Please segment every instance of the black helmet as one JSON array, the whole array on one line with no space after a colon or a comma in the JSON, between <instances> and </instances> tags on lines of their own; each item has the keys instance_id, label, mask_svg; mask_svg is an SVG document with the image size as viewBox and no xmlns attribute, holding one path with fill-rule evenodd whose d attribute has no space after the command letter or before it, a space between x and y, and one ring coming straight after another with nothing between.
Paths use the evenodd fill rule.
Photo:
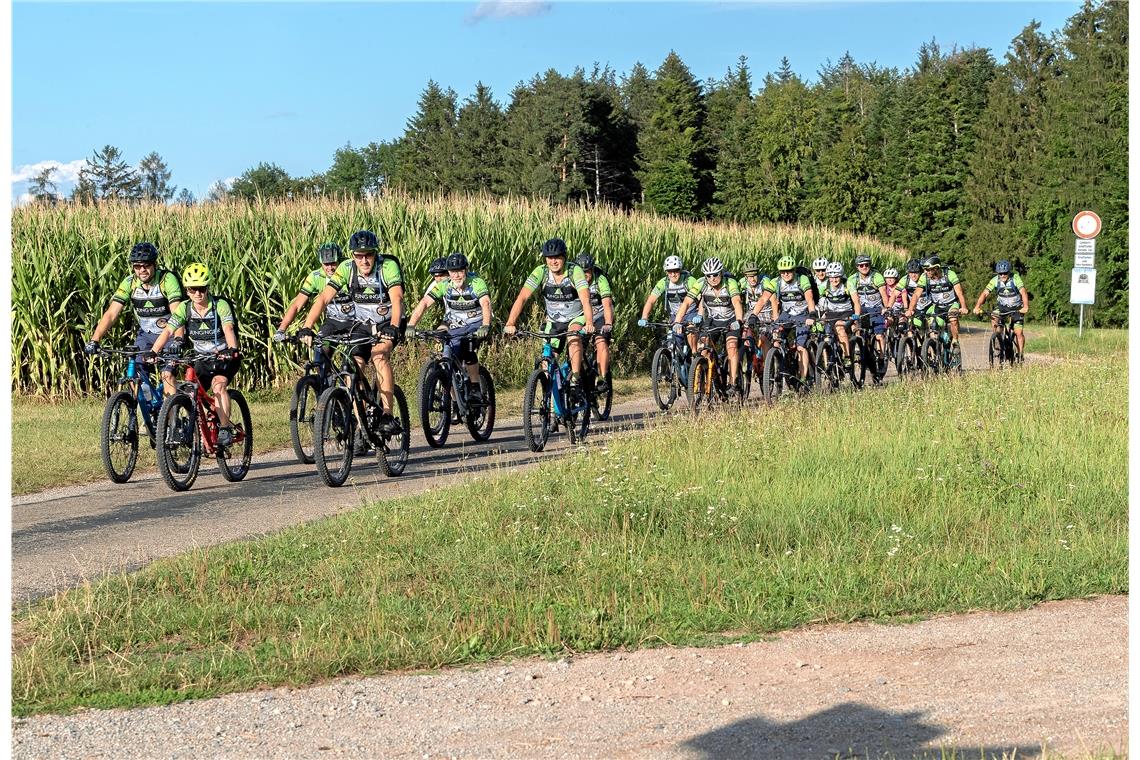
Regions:
<instances>
[{"instance_id":1,"label":"black helmet","mask_svg":"<svg viewBox=\"0 0 1140 760\"><path fill-rule=\"evenodd\" d=\"M340 261L342 252L339 246L332 242L325 242L317 249L317 253L320 263L325 264L334 264Z\"/></svg>"},{"instance_id":2,"label":"black helmet","mask_svg":"<svg viewBox=\"0 0 1140 760\"><path fill-rule=\"evenodd\" d=\"M367 230L360 230L353 234L350 240L349 247L351 251L377 251L379 247L375 234Z\"/></svg>"},{"instance_id":3,"label":"black helmet","mask_svg":"<svg viewBox=\"0 0 1140 760\"><path fill-rule=\"evenodd\" d=\"M152 243L144 241L136 244L132 247L129 257L129 263L156 263L158 256L158 250Z\"/></svg>"},{"instance_id":4,"label":"black helmet","mask_svg":"<svg viewBox=\"0 0 1140 760\"><path fill-rule=\"evenodd\" d=\"M595 261L592 255L586 252L582 252L575 258L575 263L585 271L592 271L595 267Z\"/></svg>"},{"instance_id":5,"label":"black helmet","mask_svg":"<svg viewBox=\"0 0 1140 760\"><path fill-rule=\"evenodd\" d=\"M911 273L917 273L922 271L922 267L920 261L917 259L912 259L907 262L906 267L906 272Z\"/></svg>"},{"instance_id":6,"label":"black helmet","mask_svg":"<svg viewBox=\"0 0 1140 760\"><path fill-rule=\"evenodd\" d=\"M463 253L455 252L447 256L445 263L445 267L447 271L462 270L466 270L468 267L468 259Z\"/></svg>"},{"instance_id":7,"label":"black helmet","mask_svg":"<svg viewBox=\"0 0 1140 760\"><path fill-rule=\"evenodd\" d=\"M428 270L429 275L433 276L438 275L446 275L447 273L446 259L444 257L440 257L433 260L430 264Z\"/></svg>"},{"instance_id":8,"label":"black helmet","mask_svg":"<svg viewBox=\"0 0 1140 760\"><path fill-rule=\"evenodd\" d=\"M871 264L872 260L870 256L866 254L860 254L855 257L854 262L856 266L863 264Z\"/></svg>"},{"instance_id":9,"label":"black helmet","mask_svg":"<svg viewBox=\"0 0 1140 760\"><path fill-rule=\"evenodd\" d=\"M935 255L931 255L922 261L922 265L924 269L937 267L941 267L941 260L939 256Z\"/></svg>"},{"instance_id":10,"label":"black helmet","mask_svg":"<svg viewBox=\"0 0 1140 760\"><path fill-rule=\"evenodd\" d=\"M1012 270L1011 261L1002 259L995 264L995 274L1009 274Z\"/></svg>"},{"instance_id":11,"label":"black helmet","mask_svg":"<svg viewBox=\"0 0 1140 760\"><path fill-rule=\"evenodd\" d=\"M568 250L565 241L560 238L552 238L544 243L542 247L542 256L546 258L556 258L560 257L565 258L568 254Z\"/></svg>"}]
</instances>

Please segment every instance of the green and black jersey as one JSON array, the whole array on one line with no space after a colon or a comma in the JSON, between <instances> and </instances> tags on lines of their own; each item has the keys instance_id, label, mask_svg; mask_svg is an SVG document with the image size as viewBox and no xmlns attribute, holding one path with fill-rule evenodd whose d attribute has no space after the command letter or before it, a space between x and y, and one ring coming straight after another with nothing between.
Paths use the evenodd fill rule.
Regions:
<instances>
[{"instance_id":1,"label":"green and black jersey","mask_svg":"<svg viewBox=\"0 0 1140 760\"><path fill-rule=\"evenodd\" d=\"M1024 288L1024 282L1019 273L1013 273L1004 283L1000 280L1000 276L994 276L985 288L985 292L995 292L997 296L997 303L1000 309L1007 311L1020 308L1024 305L1019 291Z\"/></svg>"},{"instance_id":2,"label":"green and black jersey","mask_svg":"<svg viewBox=\"0 0 1140 760\"><path fill-rule=\"evenodd\" d=\"M720 285L715 287L708 283L706 277L696 281L686 295L695 302L699 301L704 304L705 314L708 318L720 321L736 319L736 313L732 303L733 298L739 298L741 294L739 283L735 279L722 276Z\"/></svg>"},{"instance_id":3,"label":"green and black jersey","mask_svg":"<svg viewBox=\"0 0 1140 760\"><path fill-rule=\"evenodd\" d=\"M325 319L337 321L344 321L352 319L355 309L351 298L346 289L341 289L325 308ZM299 290L299 294L304 295L310 299L318 296L329 282L331 278L324 273L323 269L319 269L312 272L306 277Z\"/></svg>"},{"instance_id":4,"label":"green and black jersey","mask_svg":"<svg viewBox=\"0 0 1140 760\"><path fill-rule=\"evenodd\" d=\"M664 295L667 310L670 322L676 317L677 312L689 291L697 285L698 280L687 272L682 271L679 281L675 284L671 283L667 276L660 279L651 291L652 296L659 299ZM696 302L690 308L690 312L695 311Z\"/></svg>"},{"instance_id":5,"label":"green and black jersey","mask_svg":"<svg viewBox=\"0 0 1140 760\"><path fill-rule=\"evenodd\" d=\"M765 283L765 289L775 294L779 300L781 314L794 317L806 316L808 308L805 293L810 291L812 284L808 276L801 274L793 275L792 281L787 282L779 275Z\"/></svg>"},{"instance_id":6,"label":"green and black jersey","mask_svg":"<svg viewBox=\"0 0 1140 760\"><path fill-rule=\"evenodd\" d=\"M227 348L223 327L226 324L237 325L231 305L226 299L210 296L206 303L206 313L199 313L190 301L182 301L170 316L168 327L173 331L185 326L189 337L195 350L201 353L216 353Z\"/></svg>"},{"instance_id":7,"label":"green and black jersey","mask_svg":"<svg viewBox=\"0 0 1140 760\"><path fill-rule=\"evenodd\" d=\"M534 269L524 282L524 287L534 291L540 290L544 299L547 318L554 323L567 323L584 314L584 310L580 300L579 291L589 291L589 286L585 279L584 271L576 264L567 263L561 279L557 281L545 264L541 264Z\"/></svg>"},{"instance_id":8,"label":"green and black jersey","mask_svg":"<svg viewBox=\"0 0 1140 760\"><path fill-rule=\"evenodd\" d=\"M590 294L590 298L594 321L599 323L604 320L603 299L610 298L612 307L612 291L607 275L595 271L594 276L590 280L588 289Z\"/></svg>"},{"instance_id":9,"label":"green and black jersey","mask_svg":"<svg viewBox=\"0 0 1140 760\"><path fill-rule=\"evenodd\" d=\"M957 296L953 288L960 283L957 273L949 269L944 269L940 278L930 278L925 273L919 278L917 286L923 289L924 295L929 294L934 307L944 308L950 306L957 302Z\"/></svg>"},{"instance_id":10,"label":"green and black jersey","mask_svg":"<svg viewBox=\"0 0 1140 760\"><path fill-rule=\"evenodd\" d=\"M127 276L119 285L112 297L112 301L125 305L130 304L139 320L139 332L158 335L162 331L171 316L171 304L186 300L178 278L174 273L164 269L156 269L155 275L149 283L143 283L133 274Z\"/></svg>"},{"instance_id":11,"label":"green and black jersey","mask_svg":"<svg viewBox=\"0 0 1140 760\"><path fill-rule=\"evenodd\" d=\"M389 321L392 302L389 293L391 288L403 285L401 270L396 260L389 257L383 257L374 264L371 274L366 276L360 273L352 259L342 262L328 282L338 293L345 291L354 306L353 314L355 321L363 323L381 324Z\"/></svg>"},{"instance_id":12,"label":"green and black jersey","mask_svg":"<svg viewBox=\"0 0 1140 760\"><path fill-rule=\"evenodd\" d=\"M426 295L444 306L444 320L449 328L454 329L482 323L482 308L479 300L485 296L489 297L489 290L486 283L481 277L469 273L460 287L456 287L449 278L432 284Z\"/></svg>"}]
</instances>

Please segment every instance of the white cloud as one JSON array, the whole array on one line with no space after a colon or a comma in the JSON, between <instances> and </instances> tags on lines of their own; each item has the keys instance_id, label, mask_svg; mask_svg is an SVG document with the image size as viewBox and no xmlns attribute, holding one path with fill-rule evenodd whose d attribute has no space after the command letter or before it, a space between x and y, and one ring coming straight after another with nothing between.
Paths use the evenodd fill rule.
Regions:
<instances>
[{"instance_id":1,"label":"white cloud","mask_svg":"<svg viewBox=\"0 0 1140 760\"><path fill-rule=\"evenodd\" d=\"M60 182L73 184L78 182L79 173L87 164L87 159L79 159L64 163L56 160L47 160L32 164L26 164L16 168L11 178L11 183L16 183L29 181L46 168L56 168L55 172L50 179L58 185Z\"/></svg>"},{"instance_id":2,"label":"white cloud","mask_svg":"<svg viewBox=\"0 0 1140 760\"><path fill-rule=\"evenodd\" d=\"M552 7L552 3L539 0L482 0L467 17L467 21L473 24L485 19L499 19L535 16L544 14L550 11Z\"/></svg>"}]
</instances>

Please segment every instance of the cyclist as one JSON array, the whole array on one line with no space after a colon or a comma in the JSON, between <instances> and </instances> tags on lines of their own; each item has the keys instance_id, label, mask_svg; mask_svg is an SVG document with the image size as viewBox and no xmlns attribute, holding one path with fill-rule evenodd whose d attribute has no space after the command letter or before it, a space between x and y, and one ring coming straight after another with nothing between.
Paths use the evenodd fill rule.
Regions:
<instances>
[{"instance_id":1,"label":"cyclist","mask_svg":"<svg viewBox=\"0 0 1140 760\"><path fill-rule=\"evenodd\" d=\"M903 288L905 292L904 297L906 303L904 307L904 315L912 311L923 315L932 303L928 294L924 294L921 300L916 300L914 295L918 287L918 282L922 273L922 267L919 259L912 259L907 262L906 269L907 276ZM912 326L918 329L923 329L923 317L915 316L912 322Z\"/></svg>"},{"instance_id":2,"label":"cyclist","mask_svg":"<svg viewBox=\"0 0 1140 760\"><path fill-rule=\"evenodd\" d=\"M359 367L370 358L375 368L379 390L378 398L384 410L379 421L381 431L387 435L398 431L398 423L393 415L395 382L390 359L393 348L402 338L406 316L404 312L404 283L399 263L395 257L381 254L375 234L368 230L359 230L351 236L349 246L351 258L340 264L312 305L298 334L306 344L311 344L313 333L312 329L322 312L342 291L346 292L353 305L352 325L349 335L351 340L379 334L380 340L370 347L361 346L352 352Z\"/></svg>"},{"instance_id":3,"label":"cyclist","mask_svg":"<svg viewBox=\"0 0 1140 760\"><path fill-rule=\"evenodd\" d=\"M428 273L432 280L425 291L424 296L426 297L435 287L439 283L449 279L449 271L446 264L446 257L437 257L429 264Z\"/></svg>"},{"instance_id":4,"label":"cyclist","mask_svg":"<svg viewBox=\"0 0 1140 760\"><path fill-rule=\"evenodd\" d=\"M595 382L596 391L600 396L606 393L610 379L609 373L610 363L609 347L614 319L614 311L611 286L605 271L597 266L592 254L581 252L574 261L583 271L588 284L595 329L594 344L597 357L599 376Z\"/></svg>"},{"instance_id":5,"label":"cyclist","mask_svg":"<svg viewBox=\"0 0 1140 760\"><path fill-rule=\"evenodd\" d=\"M336 243L326 242L316 250L321 267L311 272L302 283L300 289L283 316L273 337L276 342L283 342L286 338L286 331L301 310L310 299L319 296L336 270L342 253L340 248ZM352 325L351 317L354 312L352 300L347 292L339 292L333 300L325 307L325 316L318 334L322 338L333 334L349 332ZM320 362L326 360L328 352L322 351L315 354L314 360Z\"/></svg>"},{"instance_id":6,"label":"cyclist","mask_svg":"<svg viewBox=\"0 0 1140 760\"><path fill-rule=\"evenodd\" d=\"M741 271L744 278L739 281L746 320L745 328L749 333L743 337L752 339L756 357L762 357L763 351L767 349L768 336L759 329L761 321L760 317L753 315L753 310L759 302L764 301L761 308L767 322L770 322L771 312L771 306L766 303L768 294L764 289L764 283L770 279L759 271L759 266L756 262L748 261L744 265Z\"/></svg>"},{"instance_id":7,"label":"cyclist","mask_svg":"<svg viewBox=\"0 0 1140 760\"><path fill-rule=\"evenodd\" d=\"M647 327L648 317L658 299L663 295L665 296L669 322L673 322L690 289L699 281L685 270L681 258L675 255L665 257L663 265L665 276L656 283L646 300L638 323L639 327ZM697 307L694 302L682 315L682 322L686 324L692 323L698 313ZM696 335L688 334L687 339L691 352L696 352ZM685 338L677 335L676 340L678 348L684 344Z\"/></svg>"},{"instance_id":8,"label":"cyclist","mask_svg":"<svg viewBox=\"0 0 1140 760\"><path fill-rule=\"evenodd\" d=\"M710 257L703 262L702 268L703 278L690 288L674 319L674 332L680 335L685 313L690 305L699 301L699 311L708 316L708 327L702 329L702 333L715 328L727 328L725 333L729 367L729 387L735 387L739 366L738 345L742 335L743 307L739 283L734 278L725 276L723 261L716 257Z\"/></svg>"},{"instance_id":9,"label":"cyclist","mask_svg":"<svg viewBox=\"0 0 1140 760\"><path fill-rule=\"evenodd\" d=\"M827 274L827 268L830 262L826 257L819 257L812 261L812 273L814 277L817 292L822 293L824 289L829 286L829 277Z\"/></svg>"},{"instance_id":10,"label":"cyclist","mask_svg":"<svg viewBox=\"0 0 1140 760\"><path fill-rule=\"evenodd\" d=\"M141 353L151 350L157 338L167 324L171 313L186 299L176 273L157 267L158 250L152 243L145 241L133 245L128 258L133 272L122 280L84 348L87 354L92 355L98 352L100 342L127 304L131 303L139 322L133 346ZM173 365L163 364L160 372L165 393L171 396L174 392ZM176 342L171 349L179 347Z\"/></svg>"},{"instance_id":11,"label":"cyclist","mask_svg":"<svg viewBox=\"0 0 1140 760\"><path fill-rule=\"evenodd\" d=\"M569 350L571 369L569 386L580 385L580 375L583 355L580 334L591 335L595 330L588 284L583 271L576 263L567 263L568 253L565 241L554 237L544 243L541 250L544 262L536 267L526 279L511 309L504 331L507 336L514 336L517 330L516 324L527 301L535 291L541 289L544 300L547 320L542 331L549 334L568 332L566 344ZM561 352L562 342L559 337L549 340L556 354Z\"/></svg>"},{"instance_id":12,"label":"cyclist","mask_svg":"<svg viewBox=\"0 0 1140 760\"><path fill-rule=\"evenodd\" d=\"M449 334L448 343L456 360L464 362L468 375L468 397L473 401L481 401L477 351L481 343L488 338L492 318L491 303L488 286L482 278L468 271L468 259L463 253L455 252L446 257L444 265L448 274L447 280L436 281L413 311L408 322L408 327L418 334L416 326L426 310L434 303L442 303L444 308L444 321Z\"/></svg>"},{"instance_id":13,"label":"cyclist","mask_svg":"<svg viewBox=\"0 0 1140 760\"><path fill-rule=\"evenodd\" d=\"M981 306L991 292L996 292L996 297L998 309L993 312L991 321L993 333L997 334L999 327L998 310L1009 312L1014 309L1018 310L1011 316L1019 353L1023 353L1024 345L1024 335L1023 331L1024 315L1028 312L1029 304L1028 294L1020 274L1013 272L1010 261L1002 259L995 264L995 275L979 295L973 311L976 315L981 315Z\"/></svg>"},{"instance_id":14,"label":"cyclist","mask_svg":"<svg viewBox=\"0 0 1140 760\"><path fill-rule=\"evenodd\" d=\"M175 332L184 328L197 353L213 355L208 359L199 359L193 366L199 382L212 390L216 403L219 429L217 441L220 446L229 446L233 441L233 428L230 415L231 407L228 385L233 379L241 364L235 316L232 305L227 299L209 295L210 274L206 264L192 263L183 272L182 283L188 296L172 313L164 329L156 338L148 359L160 352Z\"/></svg>"},{"instance_id":15,"label":"cyclist","mask_svg":"<svg viewBox=\"0 0 1140 760\"><path fill-rule=\"evenodd\" d=\"M893 267L885 270L883 274L885 282L886 296L884 303L884 311L896 317L905 310L907 293L904 285L899 283L899 270Z\"/></svg>"},{"instance_id":16,"label":"cyclist","mask_svg":"<svg viewBox=\"0 0 1140 760\"><path fill-rule=\"evenodd\" d=\"M769 302L772 306L772 317L774 322L793 325L795 329L795 343L799 360L800 380L806 380L809 373L809 359L806 347L809 332L815 320L808 315L816 312L816 305L812 290L812 284L807 275L795 273L796 263L792 257L784 255L776 264L780 275L765 286L769 293ZM782 311L784 319L780 319Z\"/></svg>"},{"instance_id":17,"label":"cyclist","mask_svg":"<svg viewBox=\"0 0 1140 760\"><path fill-rule=\"evenodd\" d=\"M958 343L958 311L968 311L962 286L956 272L950 269L942 269L940 257L932 255L921 261L924 273L918 280L910 306L906 313L909 318L914 312L917 305L921 305L924 296L929 294L930 304L927 310L928 316L933 315L936 326L941 327L943 319L948 320L953 343Z\"/></svg>"},{"instance_id":18,"label":"cyclist","mask_svg":"<svg viewBox=\"0 0 1140 760\"><path fill-rule=\"evenodd\" d=\"M861 305L854 288L849 281L844 281L844 266L840 261L829 262L827 269L828 282L820 291L820 302L819 309L821 321L825 324L825 331L833 331L842 349L844 366L850 369L852 362L847 326L850 320L861 315Z\"/></svg>"},{"instance_id":19,"label":"cyclist","mask_svg":"<svg viewBox=\"0 0 1140 760\"><path fill-rule=\"evenodd\" d=\"M883 316L884 305L887 301L886 285L884 276L872 267L872 258L866 254L858 254L855 259L856 272L848 277L848 286L856 293L861 306L861 314L869 318L872 333L878 350L879 364L878 370L880 375L886 372L885 320Z\"/></svg>"}]
</instances>

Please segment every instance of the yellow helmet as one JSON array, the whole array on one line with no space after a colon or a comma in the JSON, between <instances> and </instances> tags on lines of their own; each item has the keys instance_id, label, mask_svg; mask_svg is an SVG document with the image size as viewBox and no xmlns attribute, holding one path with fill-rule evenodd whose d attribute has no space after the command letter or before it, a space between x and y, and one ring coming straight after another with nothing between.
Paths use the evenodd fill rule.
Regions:
<instances>
[{"instance_id":1,"label":"yellow helmet","mask_svg":"<svg viewBox=\"0 0 1140 760\"><path fill-rule=\"evenodd\" d=\"M210 277L208 267L201 263L192 263L183 271L182 284L187 287L208 287Z\"/></svg>"}]
</instances>

